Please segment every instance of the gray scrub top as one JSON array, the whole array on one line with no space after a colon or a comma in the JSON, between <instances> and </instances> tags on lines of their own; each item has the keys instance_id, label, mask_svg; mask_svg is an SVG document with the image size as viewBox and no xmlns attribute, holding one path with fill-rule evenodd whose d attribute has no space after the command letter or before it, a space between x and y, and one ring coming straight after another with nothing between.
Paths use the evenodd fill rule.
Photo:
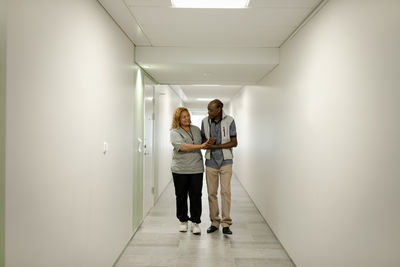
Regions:
<instances>
[{"instance_id":1,"label":"gray scrub top","mask_svg":"<svg viewBox=\"0 0 400 267\"><path fill-rule=\"evenodd\" d=\"M192 136L188 133L182 128L175 128L170 131L170 141L173 147L173 155L171 167L171 171L174 173L183 174L188 174L203 173L204 171L203 158L200 150L188 151L181 151L180 148L185 144L195 144L197 145L202 144L201 130L197 127L192 125L190 126L191 130Z\"/></svg>"}]
</instances>

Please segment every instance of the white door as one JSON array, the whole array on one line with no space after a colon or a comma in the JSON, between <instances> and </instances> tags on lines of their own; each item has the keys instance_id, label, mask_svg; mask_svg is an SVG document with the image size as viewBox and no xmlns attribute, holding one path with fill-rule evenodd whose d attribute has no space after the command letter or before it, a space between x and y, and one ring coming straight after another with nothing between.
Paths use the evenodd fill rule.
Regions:
<instances>
[{"instance_id":1,"label":"white door","mask_svg":"<svg viewBox=\"0 0 400 267\"><path fill-rule=\"evenodd\" d=\"M143 190L144 196L143 207L143 211L144 217L150 209L154 204L154 171L153 148L154 140L153 136L154 132L154 85L148 84L146 82L145 87L145 113L144 111L145 116L144 151L144 177Z\"/></svg>"}]
</instances>

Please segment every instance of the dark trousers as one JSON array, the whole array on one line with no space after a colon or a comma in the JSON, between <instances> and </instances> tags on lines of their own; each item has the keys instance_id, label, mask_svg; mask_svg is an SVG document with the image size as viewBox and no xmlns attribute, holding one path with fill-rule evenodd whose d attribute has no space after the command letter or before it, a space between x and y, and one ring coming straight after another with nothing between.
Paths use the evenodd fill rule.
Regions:
<instances>
[{"instance_id":1,"label":"dark trousers","mask_svg":"<svg viewBox=\"0 0 400 267\"><path fill-rule=\"evenodd\" d=\"M195 223L199 223L202 221L200 219L202 211L202 202L201 198L202 194L203 176L203 173L193 174L182 174L172 173L175 190L176 200L176 213L177 217L181 222L185 222L189 220ZM190 219L188 216L188 204L187 200L189 194L190 206Z\"/></svg>"}]
</instances>

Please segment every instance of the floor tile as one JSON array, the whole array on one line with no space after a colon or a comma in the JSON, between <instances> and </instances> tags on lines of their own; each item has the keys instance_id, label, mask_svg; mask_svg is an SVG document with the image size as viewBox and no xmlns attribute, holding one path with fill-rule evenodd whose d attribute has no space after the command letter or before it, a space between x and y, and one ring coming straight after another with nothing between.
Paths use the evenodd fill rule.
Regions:
<instances>
[{"instance_id":1,"label":"floor tile","mask_svg":"<svg viewBox=\"0 0 400 267\"><path fill-rule=\"evenodd\" d=\"M222 235L222 229L211 234L207 234L206 231L210 224L206 185L204 180L202 203L203 207L202 222L200 226L202 233L197 236L190 232L182 233L178 231L179 223L175 216L175 200L173 183L170 183L159 200L149 213L114 267L192 267L196 266L207 267L259 267L263 266L272 267L294 267L287 254L247 194L236 179L232 179L232 203L231 216L233 220L232 230L234 235Z\"/></svg>"}]
</instances>

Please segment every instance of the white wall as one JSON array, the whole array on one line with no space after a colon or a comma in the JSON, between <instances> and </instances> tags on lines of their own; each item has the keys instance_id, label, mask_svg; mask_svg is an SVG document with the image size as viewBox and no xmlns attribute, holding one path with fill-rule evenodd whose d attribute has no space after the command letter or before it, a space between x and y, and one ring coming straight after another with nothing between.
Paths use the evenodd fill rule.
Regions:
<instances>
[{"instance_id":1,"label":"white wall","mask_svg":"<svg viewBox=\"0 0 400 267\"><path fill-rule=\"evenodd\" d=\"M6 89L6 41L7 7L7 2L4 0L0 0L0 267L4 267L5 239L5 135L6 113L5 103Z\"/></svg>"},{"instance_id":2,"label":"white wall","mask_svg":"<svg viewBox=\"0 0 400 267\"><path fill-rule=\"evenodd\" d=\"M168 85L156 85L155 90L155 154L156 158L155 163L156 168L155 170L157 178L155 188L156 198L162 193L172 178L171 168L172 154L173 149L170 140L170 131L173 114L176 108L183 105L182 101L175 92Z\"/></svg>"},{"instance_id":3,"label":"white wall","mask_svg":"<svg viewBox=\"0 0 400 267\"><path fill-rule=\"evenodd\" d=\"M296 36L281 48L280 65L257 86L246 86L232 103L237 125L239 145L235 152L234 170L298 267L317 267L400 266L400 205L400 119L400 89L400 52L400 2L387 0L331 0Z\"/></svg>"},{"instance_id":4,"label":"white wall","mask_svg":"<svg viewBox=\"0 0 400 267\"><path fill-rule=\"evenodd\" d=\"M111 266L117 258L132 235L132 205L133 119L134 63L133 46L98 3L93 0L68 0L63 1L38 0L10 1L10 12L8 24L7 124L6 223L6 267L29 267L66 267ZM108 154L103 154L103 141L109 142Z\"/></svg>"}]
</instances>

